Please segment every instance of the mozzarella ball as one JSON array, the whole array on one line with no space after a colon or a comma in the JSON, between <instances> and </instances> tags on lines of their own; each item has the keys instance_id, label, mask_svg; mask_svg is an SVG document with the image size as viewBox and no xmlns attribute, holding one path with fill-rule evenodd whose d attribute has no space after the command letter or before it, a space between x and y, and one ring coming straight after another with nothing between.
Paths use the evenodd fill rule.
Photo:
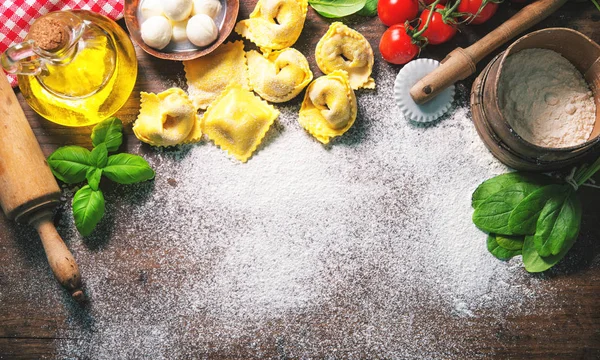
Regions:
<instances>
[{"instance_id":1,"label":"mozzarella ball","mask_svg":"<svg viewBox=\"0 0 600 360\"><path fill-rule=\"evenodd\" d=\"M163 9L164 13L170 20L175 21L182 21L186 19L190 16L193 6L192 0L163 0Z\"/></svg>"},{"instance_id":2,"label":"mozzarella ball","mask_svg":"<svg viewBox=\"0 0 600 360\"><path fill-rule=\"evenodd\" d=\"M147 19L153 16L158 16L163 15L163 11L161 1L159 0L143 0L141 5L140 8L141 14L144 19Z\"/></svg>"},{"instance_id":3,"label":"mozzarella ball","mask_svg":"<svg viewBox=\"0 0 600 360\"><path fill-rule=\"evenodd\" d=\"M218 29L215 23L212 18L207 15L203 14L198 14L189 19L186 30L188 38L194 45L201 47L206 46L213 42L217 39L218 35Z\"/></svg>"},{"instance_id":4,"label":"mozzarella ball","mask_svg":"<svg viewBox=\"0 0 600 360\"><path fill-rule=\"evenodd\" d=\"M187 20L185 21L177 22L173 23L172 34L172 40L176 42L179 42L187 40L187 33L186 29L188 21Z\"/></svg>"},{"instance_id":5,"label":"mozzarella ball","mask_svg":"<svg viewBox=\"0 0 600 360\"><path fill-rule=\"evenodd\" d=\"M217 15L221 12L222 6L219 0L193 0L193 9L192 14L194 15L203 14L207 15L213 19L215 19Z\"/></svg>"},{"instance_id":6,"label":"mozzarella ball","mask_svg":"<svg viewBox=\"0 0 600 360\"><path fill-rule=\"evenodd\" d=\"M146 44L157 49L162 49L168 45L172 36L172 26L168 19L163 16L152 16L141 24L141 37Z\"/></svg>"}]
</instances>

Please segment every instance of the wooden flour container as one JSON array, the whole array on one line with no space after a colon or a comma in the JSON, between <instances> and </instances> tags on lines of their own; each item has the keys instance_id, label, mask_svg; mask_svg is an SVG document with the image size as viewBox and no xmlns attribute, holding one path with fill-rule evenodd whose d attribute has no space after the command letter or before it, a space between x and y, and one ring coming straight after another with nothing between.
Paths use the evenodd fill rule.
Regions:
<instances>
[{"instance_id":1,"label":"wooden flour container","mask_svg":"<svg viewBox=\"0 0 600 360\"><path fill-rule=\"evenodd\" d=\"M493 59L476 79L472 87L471 100L471 107L473 115L473 121L480 136L492 154L505 164L517 170L536 171L546 171L559 169L578 163L588 156L599 153L600 147L600 46L584 35L574 30L566 28L550 28L537 31L524 36L517 40L504 52ZM498 85L506 58L510 55L529 48L538 48L549 49L559 53L568 60L583 74L593 93L597 109L595 126L588 141L577 146L561 148L553 148L537 146L521 138L512 128L502 114L498 98Z\"/></svg>"}]
</instances>

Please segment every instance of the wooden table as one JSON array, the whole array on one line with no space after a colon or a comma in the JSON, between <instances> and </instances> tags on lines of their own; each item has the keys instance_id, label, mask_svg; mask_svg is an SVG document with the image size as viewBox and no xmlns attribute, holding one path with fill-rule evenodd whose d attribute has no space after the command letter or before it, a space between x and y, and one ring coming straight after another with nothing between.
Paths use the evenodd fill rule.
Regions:
<instances>
[{"instance_id":1,"label":"wooden table","mask_svg":"<svg viewBox=\"0 0 600 360\"><path fill-rule=\"evenodd\" d=\"M598 221L600 211L598 190L584 190L584 206L586 210L581 238L573 251L578 262L542 278L555 290L556 305L549 304L541 311L523 316L507 316L503 322L488 314L468 319L444 316L432 336L449 339L460 337L464 346L460 353L454 348L435 356L424 348L421 358L533 358L600 359L600 268L595 257L600 250ZM58 334L69 334L74 325L66 321L70 313L86 318L86 308L77 308L64 294L56 298L47 294L63 292L53 280L45 261L42 249L34 232L1 218L0 223L0 354L0 359L29 359L61 357L66 354L57 354L56 345ZM303 356L318 358L347 358L351 353L344 353L343 345L335 342L344 335L324 332L322 353L302 353L302 344L285 344L276 339L285 336L286 328L277 328L282 334L272 333L272 345L260 345L260 349L249 347L248 339L241 339L226 351L200 347L192 356L224 359L254 357L282 358ZM131 98L118 115L125 120L135 120L139 106L139 90L158 92L165 89L165 84L183 83L183 68L181 64L153 59L137 48L140 69L136 87ZM30 110L19 94L22 106L46 155L64 144L77 144L90 147L90 128L74 129L54 125L38 116ZM562 26L577 29L600 43L600 13L588 2L567 5L535 28ZM421 56L441 59L456 46L465 47L482 36L516 11L518 7L507 1L492 21L482 26L463 27L452 43L425 49ZM329 23L309 9L308 19L301 38L295 47L305 53L310 52ZM350 24L368 38L375 52L376 63L382 61L378 52L378 41L385 28L378 19L352 18ZM143 256L138 250L129 248L126 234L110 234L119 241L112 244L125 262L129 258ZM127 277L105 281L137 282L149 286L145 273L140 270L138 280ZM239 18L246 18L256 1L242 0ZM368 348L355 344L354 357L366 358L373 357ZM129 127L126 148L131 152L140 148ZM299 320L309 327L320 327L319 315ZM102 244L91 243L88 251L102 251ZM143 354L122 354L123 358L141 358ZM148 151L142 146L146 156L160 156ZM153 267L153 258L147 255L149 268ZM84 273L90 264L79 263ZM466 80L466 86L470 86L473 78ZM483 67L488 61L483 61L479 68ZM30 284L33 279L37 280L35 285ZM312 69L318 69L313 62Z\"/></svg>"}]
</instances>

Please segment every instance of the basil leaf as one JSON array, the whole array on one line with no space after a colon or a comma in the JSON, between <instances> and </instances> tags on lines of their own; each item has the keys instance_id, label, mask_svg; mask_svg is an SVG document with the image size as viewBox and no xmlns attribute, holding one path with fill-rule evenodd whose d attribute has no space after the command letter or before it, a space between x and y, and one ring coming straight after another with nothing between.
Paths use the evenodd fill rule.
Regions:
<instances>
[{"instance_id":1,"label":"basil leaf","mask_svg":"<svg viewBox=\"0 0 600 360\"><path fill-rule=\"evenodd\" d=\"M507 250L521 250L523 246L524 241L524 237L522 236L514 236L500 235L496 235L496 241L498 245Z\"/></svg>"},{"instance_id":2,"label":"basil leaf","mask_svg":"<svg viewBox=\"0 0 600 360\"><path fill-rule=\"evenodd\" d=\"M102 168L106 166L107 164L108 157L108 153L106 145L103 143L101 143L91 151L90 158L90 164L93 166L97 168Z\"/></svg>"},{"instance_id":3,"label":"basil leaf","mask_svg":"<svg viewBox=\"0 0 600 360\"><path fill-rule=\"evenodd\" d=\"M378 0L367 0L364 7L356 14L369 17L373 16L377 16L377 12Z\"/></svg>"},{"instance_id":4,"label":"basil leaf","mask_svg":"<svg viewBox=\"0 0 600 360\"><path fill-rule=\"evenodd\" d=\"M535 191L525 198L513 211L510 215L508 224L511 232L514 234L525 235L533 235L536 231L536 224L542 210L549 199L565 193L569 190L569 185L559 185L555 184L546 186L545 186Z\"/></svg>"},{"instance_id":5,"label":"basil leaf","mask_svg":"<svg viewBox=\"0 0 600 360\"><path fill-rule=\"evenodd\" d=\"M527 183L516 183L496 193L489 197L475 209L473 216L473 221L476 226L485 232L508 235L514 235L510 230L508 223L509 218L511 213L524 198L539 188L539 185L535 185Z\"/></svg>"},{"instance_id":6,"label":"basil leaf","mask_svg":"<svg viewBox=\"0 0 600 360\"><path fill-rule=\"evenodd\" d=\"M500 246L497 241L496 236L497 235L489 234L487 240L487 248L489 252L497 258L501 260L507 260L513 257L521 254L521 249L515 250L509 250Z\"/></svg>"},{"instance_id":7,"label":"basil leaf","mask_svg":"<svg viewBox=\"0 0 600 360\"><path fill-rule=\"evenodd\" d=\"M91 189L95 191L98 190L99 185L101 178L102 173L102 169L100 168L89 168L86 174L86 178Z\"/></svg>"},{"instance_id":8,"label":"basil leaf","mask_svg":"<svg viewBox=\"0 0 600 360\"><path fill-rule=\"evenodd\" d=\"M366 6L366 0L308 0L309 4L313 7L314 10L322 16L329 18L339 18L351 15L359 11Z\"/></svg>"},{"instance_id":9,"label":"basil leaf","mask_svg":"<svg viewBox=\"0 0 600 360\"><path fill-rule=\"evenodd\" d=\"M90 167L90 151L82 147L76 146L65 146L56 150L48 157L47 161L54 176L63 182L71 184L81 182L85 180L87 171Z\"/></svg>"},{"instance_id":10,"label":"basil leaf","mask_svg":"<svg viewBox=\"0 0 600 360\"><path fill-rule=\"evenodd\" d=\"M103 174L112 181L123 184L130 184L152 179L156 175L145 159L139 156L123 153L120 154L109 156L107 165L103 170Z\"/></svg>"},{"instance_id":11,"label":"basil leaf","mask_svg":"<svg viewBox=\"0 0 600 360\"><path fill-rule=\"evenodd\" d=\"M105 207L105 201L102 192L99 190L95 191L90 186L86 185L76 192L73 199L72 205L75 224L79 232L84 236L89 235L104 215Z\"/></svg>"},{"instance_id":12,"label":"basil leaf","mask_svg":"<svg viewBox=\"0 0 600 360\"><path fill-rule=\"evenodd\" d=\"M576 238L579 232L582 211L581 210L581 204L575 192L555 196L549 199L542 211L537 222L534 238L535 247L540 256L545 256L556 255L560 253L565 245Z\"/></svg>"},{"instance_id":13,"label":"basil leaf","mask_svg":"<svg viewBox=\"0 0 600 360\"><path fill-rule=\"evenodd\" d=\"M472 196L472 207L476 208L490 196L514 184L523 182L527 183L545 185L551 183L551 178L546 176L521 172L514 172L510 173L502 174L487 180L481 184L479 186L474 192Z\"/></svg>"},{"instance_id":14,"label":"basil leaf","mask_svg":"<svg viewBox=\"0 0 600 360\"><path fill-rule=\"evenodd\" d=\"M523 257L523 261L526 271L533 273L541 272L549 269L559 262L569 251L574 243L575 243L576 237L570 241L564 243L563 247L560 252L556 255L545 257L540 256L535 247L534 236L527 236L525 239L522 252Z\"/></svg>"},{"instance_id":15,"label":"basil leaf","mask_svg":"<svg viewBox=\"0 0 600 360\"><path fill-rule=\"evenodd\" d=\"M115 117L112 117L106 120L105 120L98 124L93 128L91 136L92 144L96 147L102 143L106 144L107 151L112 152L116 151L122 143L123 133L122 135L123 125L121 120Z\"/></svg>"}]
</instances>

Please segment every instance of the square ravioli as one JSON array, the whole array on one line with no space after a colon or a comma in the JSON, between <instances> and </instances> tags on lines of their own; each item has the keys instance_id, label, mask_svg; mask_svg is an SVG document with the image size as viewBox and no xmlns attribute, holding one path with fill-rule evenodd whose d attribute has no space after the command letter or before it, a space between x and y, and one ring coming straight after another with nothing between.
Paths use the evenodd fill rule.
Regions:
<instances>
[{"instance_id":1,"label":"square ravioli","mask_svg":"<svg viewBox=\"0 0 600 360\"><path fill-rule=\"evenodd\" d=\"M246 162L252 155L279 114L278 110L238 84L231 84L210 106L205 113L202 120L202 128L204 133L217 145L241 161Z\"/></svg>"},{"instance_id":2,"label":"square ravioli","mask_svg":"<svg viewBox=\"0 0 600 360\"><path fill-rule=\"evenodd\" d=\"M188 93L197 109L206 109L230 83L235 83L241 84L246 90L248 87L248 71L244 46L242 41L236 41L223 44L208 55L192 60L183 62L188 86Z\"/></svg>"}]
</instances>

